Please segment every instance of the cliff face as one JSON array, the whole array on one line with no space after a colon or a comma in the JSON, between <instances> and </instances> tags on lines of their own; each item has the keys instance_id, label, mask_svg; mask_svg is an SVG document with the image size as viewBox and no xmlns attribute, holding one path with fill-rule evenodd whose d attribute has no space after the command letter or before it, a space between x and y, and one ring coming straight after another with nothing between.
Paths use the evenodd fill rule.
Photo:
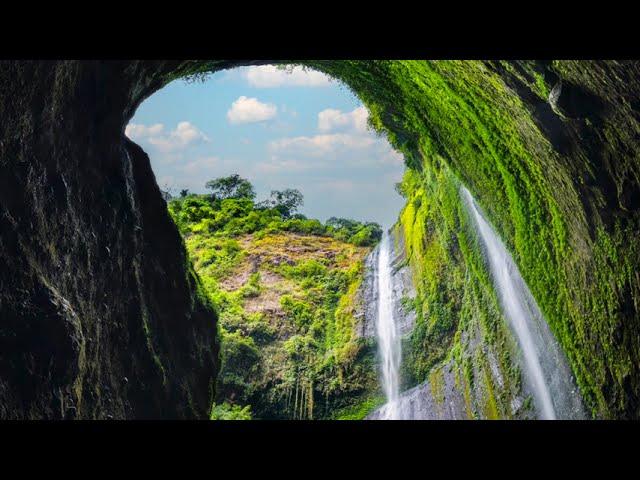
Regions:
<instances>
[{"instance_id":1,"label":"cliff face","mask_svg":"<svg viewBox=\"0 0 640 480\"><path fill-rule=\"evenodd\" d=\"M35 63L17 62L0 64L0 233L0 418L179 418L202 417L208 413L217 364L216 315L198 290L198 280L190 269L178 231L169 217L145 152L125 139L123 131L134 93L141 90L141 84L127 80L125 65L90 62Z\"/></svg>"},{"instance_id":2,"label":"cliff face","mask_svg":"<svg viewBox=\"0 0 640 480\"><path fill-rule=\"evenodd\" d=\"M123 137L125 124L143 99L177 77L233 66L233 62L4 62L0 64L0 412L0 418L189 417L206 415L217 364L216 319L188 265L180 238L167 214L146 155ZM568 357L590 413L602 417L640 417L640 291L638 238L640 231L640 68L637 62L449 62L405 61L381 62L306 62L344 81L369 107L374 125L406 156L408 166L423 180L423 189L445 169L460 179L474 195L505 242ZM433 235L427 224L414 221L416 237ZM420 371L424 376L430 367L427 361ZM436 211L451 207L443 202Z\"/></svg>"},{"instance_id":3,"label":"cliff face","mask_svg":"<svg viewBox=\"0 0 640 480\"><path fill-rule=\"evenodd\" d=\"M507 246L546 319L567 356L589 413L594 417L633 418L640 416L640 279L636 274L640 260L637 238L640 228L639 96L640 70L638 62L561 61L545 62L523 61L510 62L438 61L348 62L314 62L317 67L345 81L361 98L370 111L374 128L387 133L392 144L404 153L412 178L406 190L408 200L402 223L416 263L420 265L419 279L428 295L418 307L418 317L426 320L413 339L423 354L414 361L416 381L425 381L436 363L459 352L458 321L475 316L485 330L483 338L501 342L500 321L485 312L492 307L491 294L469 284L487 285L472 251L473 243L462 227L458 191L459 180L468 187ZM464 356L460 359L469 373L476 360Z\"/></svg>"}]
</instances>

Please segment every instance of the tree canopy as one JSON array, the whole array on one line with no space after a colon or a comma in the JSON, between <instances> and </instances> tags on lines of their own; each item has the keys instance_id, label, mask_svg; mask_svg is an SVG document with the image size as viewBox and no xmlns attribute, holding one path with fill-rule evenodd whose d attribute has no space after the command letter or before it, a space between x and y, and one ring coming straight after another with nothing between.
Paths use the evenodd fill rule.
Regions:
<instances>
[{"instance_id":1,"label":"tree canopy","mask_svg":"<svg viewBox=\"0 0 640 480\"><path fill-rule=\"evenodd\" d=\"M217 179L208 181L204 186L212 191L212 196L214 200L222 200L232 198L238 199L245 198L254 199L256 194L252 185L249 181L241 177L237 173L229 176L217 178Z\"/></svg>"},{"instance_id":2,"label":"tree canopy","mask_svg":"<svg viewBox=\"0 0 640 480\"><path fill-rule=\"evenodd\" d=\"M304 202L302 193L296 189L286 189L281 191L273 190L271 193L270 198L260 203L258 207L265 208L271 208L280 212L284 218L290 218L295 215Z\"/></svg>"},{"instance_id":3,"label":"tree canopy","mask_svg":"<svg viewBox=\"0 0 640 480\"><path fill-rule=\"evenodd\" d=\"M192 194L185 190L181 191L180 197L171 199L168 203L171 215L184 236L205 231L231 237L238 235L261 232L268 233L283 231L296 232L311 235L330 236L339 240L361 246L374 246L382 236L382 228L377 223L332 217L324 224L316 219L308 219L298 211L303 204L303 195L298 189L287 189L280 191L272 191L269 199L254 204L255 193L252 183L236 174L227 177L223 177L206 182L207 187L213 191L213 195L202 195Z\"/></svg>"}]
</instances>

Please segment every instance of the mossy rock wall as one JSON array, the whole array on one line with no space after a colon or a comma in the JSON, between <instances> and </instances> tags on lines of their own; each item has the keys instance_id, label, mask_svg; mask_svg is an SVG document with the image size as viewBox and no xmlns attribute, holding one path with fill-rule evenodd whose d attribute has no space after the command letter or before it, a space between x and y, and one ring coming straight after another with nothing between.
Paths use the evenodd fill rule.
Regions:
<instances>
[{"instance_id":1,"label":"mossy rock wall","mask_svg":"<svg viewBox=\"0 0 640 480\"><path fill-rule=\"evenodd\" d=\"M17 62L0 63L0 228L0 305L3 313L0 337L0 416L9 417L202 416L216 369L215 316L198 293L197 280L191 276L179 236L161 206L161 197L145 155L124 139L124 127L141 101L175 78L248 63L219 61ZM639 154L640 70L638 62L322 61L304 62L345 82L369 108L373 124L405 155L408 167L426 178L439 170L432 162L441 162L472 192L507 245L569 359L588 408L595 417L634 418L640 417L640 289L638 244L640 189ZM171 302L162 296L172 289L181 294Z\"/></svg>"},{"instance_id":2,"label":"mossy rock wall","mask_svg":"<svg viewBox=\"0 0 640 480\"><path fill-rule=\"evenodd\" d=\"M406 156L408 165L425 181L442 170L438 164L445 164L474 194L511 251L553 331L568 356L588 408L595 417L638 417L640 331L637 312L640 298L638 243L634 240L638 235L638 64L634 62L542 62L404 61L367 63L366 73L354 63L317 65L347 82L361 97L372 113L372 121ZM432 221L441 230L451 223L447 211L455 207L445 205ZM428 252L428 261L448 258L444 253ZM444 201L428 193L427 197L435 202ZM414 227L420 230L429 226L423 222ZM418 232L417 238L430 238Z\"/></svg>"}]
</instances>

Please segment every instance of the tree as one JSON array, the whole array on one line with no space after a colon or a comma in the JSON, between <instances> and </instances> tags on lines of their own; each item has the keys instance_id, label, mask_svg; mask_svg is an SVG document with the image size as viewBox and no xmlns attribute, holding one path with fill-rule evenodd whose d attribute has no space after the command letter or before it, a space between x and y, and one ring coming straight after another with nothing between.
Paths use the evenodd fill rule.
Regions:
<instances>
[{"instance_id":1,"label":"tree","mask_svg":"<svg viewBox=\"0 0 640 480\"><path fill-rule=\"evenodd\" d=\"M326 225L332 227L337 230L341 229L354 230L359 224L359 222L350 219L331 217L326 221Z\"/></svg>"},{"instance_id":2,"label":"tree","mask_svg":"<svg viewBox=\"0 0 640 480\"><path fill-rule=\"evenodd\" d=\"M180 197L183 198L187 197L189 193L189 190L187 189L184 189L180 190Z\"/></svg>"},{"instance_id":3,"label":"tree","mask_svg":"<svg viewBox=\"0 0 640 480\"><path fill-rule=\"evenodd\" d=\"M334 238L360 246L373 246L382 238L383 230L379 224L374 222L366 222L364 223L349 219L332 217L327 220L326 224L332 233Z\"/></svg>"},{"instance_id":4,"label":"tree","mask_svg":"<svg viewBox=\"0 0 640 480\"><path fill-rule=\"evenodd\" d=\"M167 190L163 190L161 189L160 191L163 199L167 202L171 201L173 197L171 193Z\"/></svg>"},{"instance_id":5,"label":"tree","mask_svg":"<svg viewBox=\"0 0 640 480\"><path fill-rule=\"evenodd\" d=\"M213 200L217 199L222 200L230 198L238 199L243 198L254 199L256 194L252 185L249 181L241 177L237 173L229 176L217 178L217 179L208 181L204 186L212 191Z\"/></svg>"},{"instance_id":6,"label":"tree","mask_svg":"<svg viewBox=\"0 0 640 480\"><path fill-rule=\"evenodd\" d=\"M296 214L298 209L303 205L303 195L298 189L286 189L285 190L279 191L274 190L272 191L269 199L260 203L260 207L265 208L272 208L278 210L284 218L289 218Z\"/></svg>"}]
</instances>

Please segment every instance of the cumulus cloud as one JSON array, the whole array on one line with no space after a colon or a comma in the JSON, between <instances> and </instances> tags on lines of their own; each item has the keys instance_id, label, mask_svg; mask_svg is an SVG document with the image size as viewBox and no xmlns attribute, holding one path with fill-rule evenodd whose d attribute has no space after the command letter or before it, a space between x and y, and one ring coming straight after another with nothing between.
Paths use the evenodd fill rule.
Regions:
<instances>
[{"instance_id":1,"label":"cumulus cloud","mask_svg":"<svg viewBox=\"0 0 640 480\"><path fill-rule=\"evenodd\" d=\"M277 108L275 105L261 102L256 98L249 98L245 96L240 96L237 100L233 102L227 113L227 118L231 124L240 124L260 122L268 120L276 116L277 112Z\"/></svg>"},{"instance_id":2,"label":"cumulus cloud","mask_svg":"<svg viewBox=\"0 0 640 480\"><path fill-rule=\"evenodd\" d=\"M311 136L302 136L282 138L270 142L269 147L271 151L276 153L284 152L288 154L318 156L324 156L330 153L340 152L345 153L357 151L362 155L364 150L372 150L376 147L386 143L381 141L374 133L368 130L367 126L368 112L365 107L361 106L348 113L337 109L325 109L318 114L318 134Z\"/></svg>"},{"instance_id":3,"label":"cumulus cloud","mask_svg":"<svg viewBox=\"0 0 640 480\"><path fill-rule=\"evenodd\" d=\"M270 160L258 163L255 167L255 172L262 174L268 173L269 174L281 172L300 172L322 168L323 166L308 160L290 159L281 159L276 156L272 156Z\"/></svg>"},{"instance_id":4,"label":"cumulus cloud","mask_svg":"<svg viewBox=\"0 0 640 480\"><path fill-rule=\"evenodd\" d=\"M300 170L300 159L305 159L305 169L319 170L337 166L343 168L401 168L403 164L403 156L392 148L387 141L368 128L368 111L363 105L348 112L330 108L322 111L318 114L317 135L286 137L272 140L268 145L272 160L263 165L263 169L273 172L278 171L284 172Z\"/></svg>"},{"instance_id":5,"label":"cumulus cloud","mask_svg":"<svg viewBox=\"0 0 640 480\"><path fill-rule=\"evenodd\" d=\"M369 114L365 107L361 106L350 112L345 112L335 109L325 109L318 114L318 129L325 132L339 130L349 130L360 133L367 133L367 122Z\"/></svg>"},{"instance_id":6,"label":"cumulus cloud","mask_svg":"<svg viewBox=\"0 0 640 480\"><path fill-rule=\"evenodd\" d=\"M175 129L167 132L163 124L156 124L148 126L141 124L129 124L125 130L125 134L133 140L144 141L152 145L161 151L166 152L181 150L191 145L210 141L206 135L191 123L187 121L179 122Z\"/></svg>"},{"instance_id":7,"label":"cumulus cloud","mask_svg":"<svg viewBox=\"0 0 640 480\"><path fill-rule=\"evenodd\" d=\"M331 79L327 75L313 70L305 69L300 66L290 67L285 70L271 65L258 66L248 67L244 74L250 86L260 88L270 88L286 86L323 87L330 85Z\"/></svg>"},{"instance_id":8,"label":"cumulus cloud","mask_svg":"<svg viewBox=\"0 0 640 480\"><path fill-rule=\"evenodd\" d=\"M342 133L334 133L332 134L321 134L313 136L303 136L283 138L271 141L268 147L273 151L287 151L291 153L301 153L319 156L340 149L364 149L374 144L376 139L369 136L361 136Z\"/></svg>"},{"instance_id":9,"label":"cumulus cloud","mask_svg":"<svg viewBox=\"0 0 640 480\"><path fill-rule=\"evenodd\" d=\"M131 139L142 138L160 135L164 129L164 125L160 123L148 126L141 124L128 124L125 130L125 134Z\"/></svg>"}]
</instances>

